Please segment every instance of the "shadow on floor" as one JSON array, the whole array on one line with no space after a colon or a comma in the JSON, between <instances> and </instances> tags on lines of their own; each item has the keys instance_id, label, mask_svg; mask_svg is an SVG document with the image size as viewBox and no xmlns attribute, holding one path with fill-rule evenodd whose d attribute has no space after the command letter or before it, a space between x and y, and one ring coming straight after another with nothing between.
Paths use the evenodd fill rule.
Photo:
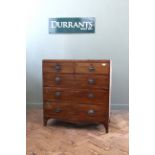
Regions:
<instances>
[{"instance_id":1,"label":"shadow on floor","mask_svg":"<svg viewBox=\"0 0 155 155\"><path fill-rule=\"evenodd\" d=\"M66 122L59 120L54 119L50 119L49 121L48 119L48 123L47 126L58 127L68 128L81 129L93 130L97 130L99 125L101 124L87 123L78 123L78 124Z\"/></svg>"}]
</instances>

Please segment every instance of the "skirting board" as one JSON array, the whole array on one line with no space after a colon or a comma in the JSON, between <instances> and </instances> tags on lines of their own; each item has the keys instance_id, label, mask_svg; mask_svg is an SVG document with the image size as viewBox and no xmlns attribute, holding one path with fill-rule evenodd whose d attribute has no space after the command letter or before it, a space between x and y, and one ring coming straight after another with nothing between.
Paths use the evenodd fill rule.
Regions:
<instances>
[{"instance_id":1,"label":"skirting board","mask_svg":"<svg viewBox=\"0 0 155 155\"><path fill-rule=\"evenodd\" d=\"M128 110L129 109L129 105L127 104L111 104L111 109L114 110ZM42 108L43 105L40 103L27 103L26 108Z\"/></svg>"},{"instance_id":2,"label":"skirting board","mask_svg":"<svg viewBox=\"0 0 155 155\"><path fill-rule=\"evenodd\" d=\"M111 107L112 110L129 110L129 105L127 104L112 104Z\"/></svg>"}]
</instances>

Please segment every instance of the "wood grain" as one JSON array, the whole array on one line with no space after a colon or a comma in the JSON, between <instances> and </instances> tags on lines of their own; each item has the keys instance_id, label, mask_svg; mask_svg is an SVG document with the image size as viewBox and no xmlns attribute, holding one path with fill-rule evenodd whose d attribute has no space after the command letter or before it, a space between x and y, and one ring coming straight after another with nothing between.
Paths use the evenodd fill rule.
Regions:
<instances>
[{"instance_id":1,"label":"wood grain","mask_svg":"<svg viewBox=\"0 0 155 155\"><path fill-rule=\"evenodd\" d=\"M67 88L74 88L76 85L75 77L73 75L67 74L62 74L58 73L54 74L50 73L44 73L43 77L44 83L44 87L52 87Z\"/></svg>"},{"instance_id":2,"label":"wood grain","mask_svg":"<svg viewBox=\"0 0 155 155\"><path fill-rule=\"evenodd\" d=\"M45 61L43 62L44 72L57 73L73 73L74 71L74 64L71 62L60 62L62 63L58 62L51 62L53 61L47 62ZM60 66L60 69L56 70L56 67L57 65Z\"/></svg>"},{"instance_id":3,"label":"wood grain","mask_svg":"<svg viewBox=\"0 0 155 155\"><path fill-rule=\"evenodd\" d=\"M99 63L89 62L90 63L86 62L78 62L80 63L76 63L75 70L76 73L91 74L109 74L109 63L101 62L103 63L97 62Z\"/></svg>"},{"instance_id":4,"label":"wood grain","mask_svg":"<svg viewBox=\"0 0 155 155\"><path fill-rule=\"evenodd\" d=\"M45 127L49 118L53 118L58 119L69 122L76 123L92 122L93 123L100 123L104 124L104 125L108 134L109 118L109 94L110 88L109 90L110 80L110 60L43 60L43 100L44 116L43 114L44 120L43 118Z\"/></svg>"},{"instance_id":5,"label":"wood grain","mask_svg":"<svg viewBox=\"0 0 155 155\"><path fill-rule=\"evenodd\" d=\"M74 87L81 89L109 89L109 76L105 75L95 75L71 74L66 74L56 73L54 74L49 72L45 72L43 75L44 85L44 87L50 86L52 87L69 88L76 88Z\"/></svg>"},{"instance_id":6,"label":"wood grain","mask_svg":"<svg viewBox=\"0 0 155 155\"><path fill-rule=\"evenodd\" d=\"M103 75L85 75L81 74L77 75L76 73L75 77L76 87L80 89L80 88L83 89L109 89L109 76Z\"/></svg>"}]
</instances>

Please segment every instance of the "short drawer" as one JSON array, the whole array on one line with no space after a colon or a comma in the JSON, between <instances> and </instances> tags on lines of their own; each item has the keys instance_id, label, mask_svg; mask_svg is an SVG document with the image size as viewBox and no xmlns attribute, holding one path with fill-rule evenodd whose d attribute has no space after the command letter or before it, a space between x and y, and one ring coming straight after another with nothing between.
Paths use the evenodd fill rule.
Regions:
<instances>
[{"instance_id":1,"label":"short drawer","mask_svg":"<svg viewBox=\"0 0 155 155\"><path fill-rule=\"evenodd\" d=\"M44 100L57 101L72 101L70 100L75 99L74 96L75 96L75 92L73 91L68 90L70 89L64 89L54 88L48 87L44 87L43 90L43 96Z\"/></svg>"},{"instance_id":2,"label":"short drawer","mask_svg":"<svg viewBox=\"0 0 155 155\"><path fill-rule=\"evenodd\" d=\"M78 74L80 75L75 75L75 80L77 85L76 86L77 88L92 89L90 88L94 89L93 88L105 89L109 89L109 76L105 75L87 75L83 74L85 75Z\"/></svg>"},{"instance_id":3,"label":"short drawer","mask_svg":"<svg viewBox=\"0 0 155 155\"><path fill-rule=\"evenodd\" d=\"M75 80L73 75L67 74L58 74L48 73L44 73L43 76L44 81L43 83L44 87L49 87L47 86L56 87L71 88L73 88L75 85Z\"/></svg>"},{"instance_id":4,"label":"short drawer","mask_svg":"<svg viewBox=\"0 0 155 155\"><path fill-rule=\"evenodd\" d=\"M84 62L80 63L81 62L77 63L76 62L75 68L75 72L78 73L85 73L94 74L92 73L99 74L109 74L109 69L110 71L109 64L108 62L102 62L104 63L99 62L99 63Z\"/></svg>"},{"instance_id":5,"label":"short drawer","mask_svg":"<svg viewBox=\"0 0 155 155\"><path fill-rule=\"evenodd\" d=\"M74 63L70 62L58 62L60 61L56 62L51 62L47 61L49 62L43 61L43 72L59 73L74 73Z\"/></svg>"},{"instance_id":6,"label":"short drawer","mask_svg":"<svg viewBox=\"0 0 155 155\"><path fill-rule=\"evenodd\" d=\"M81 104L92 104L92 105L96 104L100 104L106 107L108 106L109 98L109 92L104 90L81 90L77 92L76 95L76 101Z\"/></svg>"}]
</instances>

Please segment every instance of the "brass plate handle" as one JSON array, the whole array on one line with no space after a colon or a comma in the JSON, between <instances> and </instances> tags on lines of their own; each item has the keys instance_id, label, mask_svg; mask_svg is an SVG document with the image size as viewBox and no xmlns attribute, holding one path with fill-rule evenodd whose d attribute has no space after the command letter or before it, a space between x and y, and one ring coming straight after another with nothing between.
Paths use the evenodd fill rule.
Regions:
<instances>
[{"instance_id":1,"label":"brass plate handle","mask_svg":"<svg viewBox=\"0 0 155 155\"><path fill-rule=\"evenodd\" d=\"M55 81L57 84L61 82L61 77L55 77Z\"/></svg>"},{"instance_id":2,"label":"brass plate handle","mask_svg":"<svg viewBox=\"0 0 155 155\"><path fill-rule=\"evenodd\" d=\"M88 111L88 115L94 115L96 113L95 110L91 109L89 110Z\"/></svg>"},{"instance_id":3,"label":"brass plate handle","mask_svg":"<svg viewBox=\"0 0 155 155\"><path fill-rule=\"evenodd\" d=\"M55 68L56 71L60 71L61 69L61 65L60 64L56 64L55 67Z\"/></svg>"},{"instance_id":4,"label":"brass plate handle","mask_svg":"<svg viewBox=\"0 0 155 155\"><path fill-rule=\"evenodd\" d=\"M95 97L93 93L89 93L88 96L88 98L94 98Z\"/></svg>"},{"instance_id":5,"label":"brass plate handle","mask_svg":"<svg viewBox=\"0 0 155 155\"><path fill-rule=\"evenodd\" d=\"M61 92L55 92L55 96L58 97L62 96L61 95Z\"/></svg>"},{"instance_id":6,"label":"brass plate handle","mask_svg":"<svg viewBox=\"0 0 155 155\"><path fill-rule=\"evenodd\" d=\"M93 66L89 66L88 70L90 71L88 72L94 72L95 71L95 67Z\"/></svg>"},{"instance_id":7,"label":"brass plate handle","mask_svg":"<svg viewBox=\"0 0 155 155\"><path fill-rule=\"evenodd\" d=\"M88 83L91 84L95 84L95 79L90 78L89 80L88 78Z\"/></svg>"},{"instance_id":8,"label":"brass plate handle","mask_svg":"<svg viewBox=\"0 0 155 155\"><path fill-rule=\"evenodd\" d=\"M54 112L58 113L62 111L60 108L56 108L55 110L54 108Z\"/></svg>"}]
</instances>

